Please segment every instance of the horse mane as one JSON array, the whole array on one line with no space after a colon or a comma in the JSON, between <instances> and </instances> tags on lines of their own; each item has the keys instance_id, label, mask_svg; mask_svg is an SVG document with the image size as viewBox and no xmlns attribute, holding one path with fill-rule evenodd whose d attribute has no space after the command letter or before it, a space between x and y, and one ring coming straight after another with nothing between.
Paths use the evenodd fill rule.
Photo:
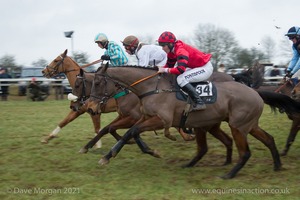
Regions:
<instances>
[{"instance_id":1,"label":"horse mane","mask_svg":"<svg viewBox=\"0 0 300 200\"><path fill-rule=\"evenodd\" d=\"M275 113L278 108L280 112L286 112L287 114L291 114L300 113L300 102L298 102L294 100L288 96L283 94L267 91L257 90L257 91L264 101L264 103L268 104Z\"/></svg>"},{"instance_id":2,"label":"horse mane","mask_svg":"<svg viewBox=\"0 0 300 200\"><path fill-rule=\"evenodd\" d=\"M85 69L81 68L81 66L69 56L66 55L66 58L68 58L80 69L81 69L85 72L87 72Z\"/></svg>"}]
</instances>

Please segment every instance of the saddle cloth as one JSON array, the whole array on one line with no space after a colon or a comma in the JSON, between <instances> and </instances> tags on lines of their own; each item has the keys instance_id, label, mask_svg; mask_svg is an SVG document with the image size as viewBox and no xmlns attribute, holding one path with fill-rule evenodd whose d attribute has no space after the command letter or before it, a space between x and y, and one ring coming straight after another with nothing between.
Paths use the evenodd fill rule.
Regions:
<instances>
[{"instance_id":1,"label":"saddle cloth","mask_svg":"<svg viewBox=\"0 0 300 200\"><path fill-rule=\"evenodd\" d=\"M211 104L216 102L217 98L217 90L215 86L212 82L204 81L206 82L203 82L191 83L194 88L201 98L205 103L206 104ZM184 92L182 90L179 86L180 85L176 84L176 98L179 100L183 101L187 101L188 97L188 95Z\"/></svg>"}]
</instances>

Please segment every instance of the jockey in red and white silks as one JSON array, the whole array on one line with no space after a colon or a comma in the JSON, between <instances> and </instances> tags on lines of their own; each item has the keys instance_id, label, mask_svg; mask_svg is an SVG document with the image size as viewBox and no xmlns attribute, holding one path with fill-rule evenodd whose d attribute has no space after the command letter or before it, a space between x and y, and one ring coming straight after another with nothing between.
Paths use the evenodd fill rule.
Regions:
<instances>
[{"instance_id":1,"label":"jockey in red and white silks","mask_svg":"<svg viewBox=\"0 0 300 200\"><path fill-rule=\"evenodd\" d=\"M211 54L206 54L191 46L186 44L180 40L176 40L176 38L174 34L170 32L165 32L161 34L158 40L159 44L167 54L168 59L166 65L162 68L158 69L160 73L169 73L178 75L177 80L178 85L186 92L187 92L196 104L199 104L193 110L201 110L205 109L205 104L197 94L195 90L190 83L202 81L209 79L213 72L213 67L210 61ZM177 67L174 66L177 62Z\"/></svg>"}]
</instances>

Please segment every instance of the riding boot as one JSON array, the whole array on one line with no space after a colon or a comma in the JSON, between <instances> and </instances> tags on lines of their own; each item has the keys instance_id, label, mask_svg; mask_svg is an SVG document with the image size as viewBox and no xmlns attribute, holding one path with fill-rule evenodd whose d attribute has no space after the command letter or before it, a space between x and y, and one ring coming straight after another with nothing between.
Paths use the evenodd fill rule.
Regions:
<instances>
[{"instance_id":1,"label":"riding boot","mask_svg":"<svg viewBox=\"0 0 300 200\"><path fill-rule=\"evenodd\" d=\"M206 109L206 105L205 104L201 98L195 90L193 86L189 83L187 84L186 85L182 87L183 91L184 91L190 96L194 103L193 107L192 105L192 110L196 111L198 110L202 110Z\"/></svg>"}]
</instances>

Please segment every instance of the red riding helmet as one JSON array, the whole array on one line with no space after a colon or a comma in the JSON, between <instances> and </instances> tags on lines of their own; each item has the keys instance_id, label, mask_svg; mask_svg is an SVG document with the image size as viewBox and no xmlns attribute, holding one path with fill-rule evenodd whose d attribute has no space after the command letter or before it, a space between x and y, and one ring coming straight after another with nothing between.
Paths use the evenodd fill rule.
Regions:
<instances>
[{"instance_id":1,"label":"red riding helmet","mask_svg":"<svg viewBox=\"0 0 300 200\"><path fill-rule=\"evenodd\" d=\"M159 37L158 42L161 43L175 43L176 39L175 35L171 32L166 31L162 33Z\"/></svg>"}]
</instances>

